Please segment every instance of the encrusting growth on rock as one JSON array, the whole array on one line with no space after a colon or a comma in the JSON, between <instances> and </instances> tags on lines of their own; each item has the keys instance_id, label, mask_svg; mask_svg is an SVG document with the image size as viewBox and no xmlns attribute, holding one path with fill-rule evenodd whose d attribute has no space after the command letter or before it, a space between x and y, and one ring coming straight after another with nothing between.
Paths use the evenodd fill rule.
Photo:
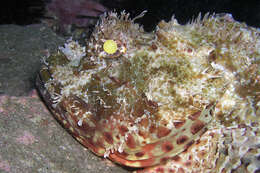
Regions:
<instances>
[{"instance_id":1,"label":"encrusting growth on rock","mask_svg":"<svg viewBox=\"0 0 260 173\"><path fill-rule=\"evenodd\" d=\"M55 53L47 57L37 79L37 85L47 105L61 124L82 144L99 156L107 157L113 161L126 166L135 167L148 167L143 172L228 172L232 171L243 172L253 172L259 170L260 140L259 122L260 110L260 51L259 30L235 21L230 14L212 15L201 16L186 25L180 25L174 17L169 22L161 21L154 32L148 33L132 19L124 11L119 15L113 12L102 15L91 36L82 47L76 41L70 40Z\"/></svg>"}]
</instances>

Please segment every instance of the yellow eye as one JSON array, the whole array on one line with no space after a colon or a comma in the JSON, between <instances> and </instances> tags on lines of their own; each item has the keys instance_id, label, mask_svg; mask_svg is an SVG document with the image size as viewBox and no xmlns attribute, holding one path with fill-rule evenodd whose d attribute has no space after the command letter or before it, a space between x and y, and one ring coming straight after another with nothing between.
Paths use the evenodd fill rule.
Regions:
<instances>
[{"instance_id":1,"label":"yellow eye","mask_svg":"<svg viewBox=\"0 0 260 173\"><path fill-rule=\"evenodd\" d=\"M114 54L117 50L118 49L117 44L114 40L106 40L104 44L103 43L103 48L106 53L110 54Z\"/></svg>"}]
</instances>

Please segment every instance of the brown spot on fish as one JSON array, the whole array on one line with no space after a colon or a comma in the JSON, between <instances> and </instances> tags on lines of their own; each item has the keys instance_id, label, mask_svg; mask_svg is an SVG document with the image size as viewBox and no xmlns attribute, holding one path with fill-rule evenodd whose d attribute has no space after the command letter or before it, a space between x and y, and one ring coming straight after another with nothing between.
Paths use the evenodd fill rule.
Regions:
<instances>
[{"instance_id":1,"label":"brown spot on fish","mask_svg":"<svg viewBox=\"0 0 260 173\"><path fill-rule=\"evenodd\" d=\"M152 124L149 130L150 133L154 133L156 129L156 126L153 124Z\"/></svg>"},{"instance_id":2,"label":"brown spot on fish","mask_svg":"<svg viewBox=\"0 0 260 173\"><path fill-rule=\"evenodd\" d=\"M139 130L138 135L142 136L145 140L149 135L148 133L143 131Z\"/></svg>"},{"instance_id":3,"label":"brown spot on fish","mask_svg":"<svg viewBox=\"0 0 260 173\"><path fill-rule=\"evenodd\" d=\"M110 132L104 132L103 135L104 133L104 137L107 143L108 142L109 144L113 144L113 138Z\"/></svg>"},{"instance_id":4,"label":"brown spot on fish","mask_svg":"<svg viewBox=\"0 0 260 173\"><path fill-rule=\"evenodd\" d=\"M129 148L135 148L136 146L135 141L132 135L130 133L127 138L126 143Z\"/></svg>"},{"instance_id":5,"label":"brown spot on fish","mask_svg":"<svg viewBox=\"0 0 260 173\"><path fill-rule=\"evenodd\" d=\"M182 122L175 122L173 123L176 129L180 128L181 127L185 124L185 121L180 121Z\"/></svg>"},{"instance_id":6,"label":"brown spot on fish","mask_svg":"<svg viewBox=\"0 0 260 173\"><path fill-rule=\"evenodd\" d=\"M198 120L195 120L197 121L193 123L190 129L191 133L194 135L204 127L205 125L202 121Z\"/></svg>"},{"instance_id":7,"label":"brown spot on fish","mask_svg":"<svg viewBox=\"0 0 260 173\"><path fill-rule=\"evenodd\" d=\"M164 157L160 159L160 162L163 163L167 162L170 158L168 157Z\"/></svg>"},{"instance_id":8,"label":"brown spot on fish","mask_svg":"<svg viewBox=\"0 0 260 173\"><path fill-rule=\"evenodd\" d=\"M184 135L179 137L178 138L176 141L177 144L180 145L184 143L188 140L188 137Z\"/></svg>"},{"instance_id":9,"label":"brown spot on fish","mask_svg":"<svg viewBox=\"0 0 260 173\"><path fill-rule=\"evenodd\" d=\"M173 157L172 156L172 160L176 161L177 162L181 160L181 157L177 155Z\"/></svg>"},{"instance_id":10,"label":"brown spot on fish","mask_svg":"<svg viewBox=\"0 0 260 173\"><path fill-rule=\"evenodd\" d=\"M155 169L155 172L158 173L164 173L164 168L160 167L159 167Z\"/></svg>"},{"instance_id":11,"label":"brown spot on fish","mask_svg":"<svg viewBox=\"0 0 260 173\"><path fill-rule=\"evenodd\" d=\"M157 47L154 42L153 44L152 42L151 49L155 51L157 48Z\"/></svg>"},{"instance_id":12,"label":"brown spot on fish","mask_svg":"<svg viewBox=\"0 0 260 173\"><path fill-rule=\"evenodd\" d=\"M119 127L119 131L122 136L124 136L127 131L128 133L128 128L124 126L120 126L122 127Z\"/></svg>"},{"instance_id":13,"label":"brown spot on fish","mask_svg":"<svg viewBox=\"0 0 260 173\"><path fill-rule=\"evenodd\" d=\"M143 152L139 152L134 154L136 155L134 156L140 157L144 156L145 153Z\"/></svg>"},{"instance_id":14,"label":"brown spot on fish","mask_svg":"<svg viewBox=\"0 0 260 173\"><path fill-rule=\"evenodd\" d=\"M191 161L188 161L184 163L185 166L190 167L192 165Z\"/></svg>"},{"instance_id":15,"label":"brown spot on fish","mask_svg":"<svg viewBox=\"0 0 260 173\"><path fill-rule=\"evenodd\" d=\"M167 136L171 131L171 130L162 126L160 126L159 128L158 126L157 135L158 139L159 138Z\"/></svg>"},{"instance_id":16,"label":"brown spot on fish","mask_svg":"<svg viewBox=\"0 0 260 173\"><path fill-rule=\"evenodd\" d=\"M169 152L174 148L171 142L164 142L166 143L162 144L162 150L165 152Z\"/></svg>"},{"instance_id":17,"label":"brown spot on fish","mask_svg":"<svg viewBox=\"0 0 260 173\"><path fill-rule=\"evenodd\" d=\"M198 119L199 115L200 117L201 112L197 112L189 116L188 117L188 118L194 121L194 120Z\"/></svg>"},{"instance_id":18,"label":"brown spot on fish","mask_svg":"<svg viewBox=\"0 0 260 173\"><path fill-rule=\"evenodd\" d=\"M171 173L175 173L175 170L173 169L169 169L168 172Z\"/></svg>"},{"instance_id":19,"label":"brown spot on fish","mask_svg":"<svg viewBox=\"0 0 260 173\"><path fill-rule=\"evenodd\" d=\"M180 167L178 170L178 173L185 173L184 169Z\"/></svg>"},{"instance_id":20,"label":"brown spot on fish","mask_svg":"<svg viewBox=\"0 0 260 173\"><path fill-rule=\"evenodd\" d=\"M184 152L186 152L191 145L196 141L192 140L186 144L184 148L185 148Z\"/></svg>"}]
</instances>

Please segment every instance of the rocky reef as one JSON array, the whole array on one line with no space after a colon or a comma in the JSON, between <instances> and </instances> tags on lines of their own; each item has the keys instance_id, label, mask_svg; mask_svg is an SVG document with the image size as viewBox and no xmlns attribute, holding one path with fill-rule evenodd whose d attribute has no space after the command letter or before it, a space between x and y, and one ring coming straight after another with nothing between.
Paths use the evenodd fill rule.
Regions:
<instances>
[{"instance_id":1,"label":"rocky reef","mask_svg":"<svg viewBox=\"0 0 260 173\"><path fill-rule=\"evenodd\" d=\"M82 144L99 156L107 157L119 164L132 167L148 167L143 172L168 172L172 171L195 172L259 172L260 138L259 124L260 113L260 30L235 21L230 14L219 14L200 16L185 25L180 25L174 17L169 22L161 21L154 32L146 33L141 26L133 22L138 18L142 17L144 13L132 19L124 11L119 15L113 12L102 15L91 36L84 46L70 39L66 44L58 49L56 53L44 58L44 64L37 79L37 86L47 105L59 122Z\"/></svg>"}]
</instances>

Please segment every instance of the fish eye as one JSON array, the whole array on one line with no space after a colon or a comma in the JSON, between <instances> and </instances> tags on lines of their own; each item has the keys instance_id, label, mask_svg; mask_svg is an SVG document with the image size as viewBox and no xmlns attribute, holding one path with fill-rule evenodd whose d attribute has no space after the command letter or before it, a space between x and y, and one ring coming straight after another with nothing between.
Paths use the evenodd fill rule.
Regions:
<instances>
[{"instance_id":1,"label":"fish eye","mask_svg":"<svg viewBox=\"0 0 260 173\"><path fill-rule=\"evenodd\" d=\"M106 53L111 54L112 54L116 53L117 49L118 49L117 44L114 40L106 40L103 45L103 49Z\"/></svg>"}]
</instances>

